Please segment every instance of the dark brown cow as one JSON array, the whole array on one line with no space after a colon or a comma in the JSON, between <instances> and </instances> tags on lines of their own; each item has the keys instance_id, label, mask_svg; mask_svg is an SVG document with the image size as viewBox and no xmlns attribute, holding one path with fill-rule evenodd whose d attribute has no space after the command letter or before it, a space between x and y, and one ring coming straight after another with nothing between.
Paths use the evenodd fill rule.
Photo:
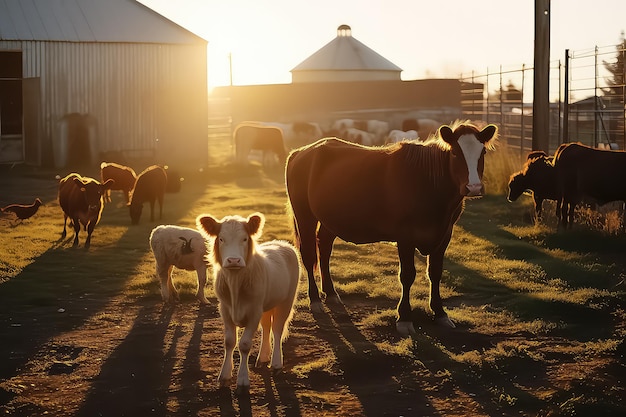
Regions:
<instances>
[{"instance_id":1,"label":"dark brown cow","mask_svg":"<svg viewBox=\"0 0 626 417\"><path fill-rule=\"evenodd\" d=\"M462 212L464 199L482 195L484 191L482 181L485 148L490 148L497 131L496 125L489 125L481 131L471 124L457 124L453 127L441 126L438 137L424 143L400 143L385 147L366 147L335 138L325 138L292 152L287 160L286 173L286 186L293 216L297 243L309 281L308 291L312 309L319 308L320 296L314 277L314 269L319 255L322 289L328 301L339 300L330 275L329 262L335 237L358 244L384 241L397 242L400 264L401 298L398 308L398 330L404 334L414 334L409 295L416 273L414 262L415 248L428 257L428 276L431 282L430 305L437 320L454 327L443 308L439 290L444 254L452 235L453 226Z\"/></svg>"},{"instance_id":2,"label":"dark brown cow","mask_svg":"<svg viewBox=\"0 0 626 417\"><path fill-rule=\"evenodd\" d=\"M283 132L279 127L250 123L244 123L237 126L234 132L234 138L236 157L237 162L241 163L245 163L251 150L262 150L264 157L264 161L266 152L272 152L276 154L281 164L285 162L287 151L284 143Z\"/></svg>"},{"instance_id":3,"label":"dark brown cow","mask_svg":"<svg viewBox=\"0 0 626 417\"><path fill-rule=\"evenodd\" d=\"M162 211L163 201L167 183L167 175L165 169L157 165L154 165L147 168L142 172L138 176L131 194L129 206L131 221L132 224L138 224L142 213L143 205L146 201L150 203L150 221L154 221L154 209L155 201L159 202L159 219L162 219Z\"/></svg>"},{"instance_id":4,"label":"dark brown cow","mask_svg":"<svg viewBox=\"0 0 626 417\"><path fill-rule=\"evenodd\" d=\"M518 172L511 175L508 185L509 189L507 199L511 202L516 201L525 191L530 191L533 198L536 219L540 219L542 214L542 205L544 200L557 200L556 173L553 164L553 157L548 156L544 151L534 151L529 154L523 168Z\"/></svg>"},{"instance_id":5,"label":"dark brown cow","mask_svg":"<svg viewBox=\"0 0 626 417\"><path fill-rule=\"evenodd\" d=\"M106 192L105 201L111 202L110 193L111 195L111 190L119 190L124 193L125 203L128 204L130 200L130 194L134 186L137 176L134 170L130 167L112 162L101 162L101 179L102 183L109 179L113 179L115 184Z\"/></svg>"},{"instance_id":6,"label":"dark brown cow","mask_svg":"<svg viewBox=\"0 0 626 417\"><path fill-rule=\"evenodd\" d=\"M62 235L63 240L66 236L66 229L67 219L70 218L75 232L75 237L73 243L74 248L78 245L78 237L81 225L82 224L88 234L84 246L87 250L90 246L91 236L95 227L98 223L100 219L103 207L103 195L113 184L113 180L109 179L103 184L92 178L88 177L83 177L76 173L71 173L60 180L58 196L59 203L64 213L64 225Z\"/></svg>"},{"instance_id":7,"label":"dark brown cow","mask_svg":"<svg viewBox=\"0 0 626 417\"><path fill-rule=\"evenodd\" d=\"M575 207L585 199L590 199L601 205L614 201L626 201L626 152L617 150L600 150L578 143L567 143L560 146L555 153L554 164L557 175L557 184L558 198L561 205L560 216L560 227L567 228L572 228Z\"/></svg>"}]
</instances>

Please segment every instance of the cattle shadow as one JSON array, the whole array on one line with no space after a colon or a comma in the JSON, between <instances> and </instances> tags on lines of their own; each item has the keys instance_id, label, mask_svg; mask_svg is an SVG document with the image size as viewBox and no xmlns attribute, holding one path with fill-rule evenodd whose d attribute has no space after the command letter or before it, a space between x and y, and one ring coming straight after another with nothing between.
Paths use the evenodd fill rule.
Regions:
<instances>
[{"instance_id":1,"label":"cattle shadow","mask_svg":"<svg viewBox=\"0 0 626 417\"><path fill-rule=\"evenodd\" d=\"M539 336L531 332L517 331L513 333L485 334L475 331L470 321L458 320L456 329L450 329L435 325L429 312L415 307L412 312L412 318L418 332L415 354L433 374L451 371L453 380L466 392L486 398L493 398L493 381L497 380L503 391L517 398L524 408L530 412L540 410L544 403L520 387L519 383L523 381L536 386L548 381L548 364L523 354L509 359L498 369L487 366L478 373L472 366L452 359L442 348L457 355L469 354L474 350L481 351L493 348L501 341L524 343L529 340L536 340ZM600 340L615 336L615 320L610 311L572 302L562 302L539 298L530 293L520 292L446 257L443 268L455 277L457 291L462 293L444 299L445 307L472 306L480 309L486 305L495 311L510 312L520 320L532 321L537 319L557 323L558 327L549 331L549 337L563 338L582 343L592 340ZM320 334L333 348L342 368L350 369L355 355L369 356L364 352L373 346L355 351L349 347L368 343L350 319L345 309L350 309L349 296L342 295L345 305L326 313L314 313L314 317L321 330ZM492 404L480 404L491 413L501 413L507 406ZM426 282L424 267L417 269L423 280L416 280L415 286ZM507 379L499 373L505 370L516 377ZM364 408L368 410L368 402L373 396L365 395ZM362 368L378 372L370 362ZM358 386L352 386L353 391L361 398ZM472 287L479 288L479 294L472 294ZM360 374L361 379L368 377ZM570 266L575 270L580 267Z\"/></svg>"},{"instance_id":2,"label":"cattle shadow","mask_svg":"<svg viewBox=\"0 0 626 417\"><path fill-rule=\"evenodd\" d=\"M167 352L162 352L164 340L173 312L173 306L150 305L144 307L138 312L131 330L118 347L111 353L102 366L99 374L93 382L76 416L117 415L166 415L167 392L174 363L171 352L175 350L182 335L180 327L174 330L172 344Z\"/></svg>"},{"instance_id":3,"label":"cattle shadow","mask_svg":"<svg viewBox=\"0 0 626 417\"><path fill-rule=\"evenodd\" d=\"M327 309L311 311L319 330L318 336L327 342L335 354L338 368L341 372L337 378L349 388L351 393L359 399L364 415L377 415L381 409L381 403L388 406L386 413L390 415L402 415L407 412L418 413L418 410L428 410L429 399L420 391L407 389L407 385L403 383L404 376L398 377L399 373L405 375L411 366L404 358L383 352L373 343L367 339L354 323L345 305L340 303L334 303Z\"/></svg>"}]
</instances>

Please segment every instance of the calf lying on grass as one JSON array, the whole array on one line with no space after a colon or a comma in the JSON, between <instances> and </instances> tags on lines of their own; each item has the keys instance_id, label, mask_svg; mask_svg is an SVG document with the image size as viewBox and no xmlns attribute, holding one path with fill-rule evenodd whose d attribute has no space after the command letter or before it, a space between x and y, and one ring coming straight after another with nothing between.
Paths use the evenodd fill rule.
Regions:
<instances>
[{"instance_id":1,"label":"calf lying on grass","mask_svg":"<svg viewBox=\"0 0 626 417\"><path fill-rule=\"evenodd\" d=\"M220 386L226 386L230 383L233 367L233 353L237 340L237 327L244 328L239 344L240 362L237 377L237 391L247 390L250 386L248 360L254 334L261 323L262 337L256 363L256 367L271 361L271 368L276 371L283 367L282 343L287 333L296 297L300 272L300 264L296 249L288 242L275 240L257 244L257 239L261 234L265 219L261 213L255 213L246 218L235 216L228 216L219 221L209 215L199 215L196 221L198 228L210 242L210 259L214 273L214 289L219 301L219 309L224 325L224 361L219 377ZM271 346L270 327L273 338L273 350Z\"/></svg>"},{"instance_id":2,"label":"calf lying on grass","mask_svg":"<svg viewBox=\"0 0 626 417\"><path fill-rule=\"evenodd\" d=\"M173 302L179 300L179 294L172 281L173 267L190 271L196 270L198 283L196 298L203 304L208 304L204 291L207 278L207 249L204 238L197 230L173 225L159 225L152 230L149 241L155 260L156 274L160 282L161 294L164 302Z\"/></svg>"}]
</instances>

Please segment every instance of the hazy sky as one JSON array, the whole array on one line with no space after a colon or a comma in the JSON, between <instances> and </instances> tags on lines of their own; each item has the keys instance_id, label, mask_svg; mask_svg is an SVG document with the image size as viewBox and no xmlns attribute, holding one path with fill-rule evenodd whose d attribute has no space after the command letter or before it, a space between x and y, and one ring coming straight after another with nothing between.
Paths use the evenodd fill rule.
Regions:
<instances>
[{"instance_id":1,"label":"hazy sky","mask_svg":"<svg viewBox=\"0 0 626 417\"><path fill-rule=\"evenodd\" d=\"M534 0L443 0L435 1L405 0L320 0L314 1L282 0L139 0L153 9L208 41L209 86L229 84L229 53L232 58L232 76L234 85L291 83L290 70L336 37L338 25L346 24L352 27L352 36L403 69L402 80L458 76L473 71L485 72L487 68L519 68L523 64L533 66L534 36ZM573 51L591 50L596 46L617 45L626 26L626 0L551 0L551 60L563 60L566 47Z\"/></svg>"}]
</instances>

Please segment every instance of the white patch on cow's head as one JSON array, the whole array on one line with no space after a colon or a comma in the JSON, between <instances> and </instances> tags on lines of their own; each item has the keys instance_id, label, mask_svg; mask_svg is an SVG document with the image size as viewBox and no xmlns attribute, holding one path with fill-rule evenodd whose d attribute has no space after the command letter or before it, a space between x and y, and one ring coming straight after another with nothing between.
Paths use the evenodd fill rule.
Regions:
<instances>
[{"instance_id":1,"label":"white patch on cow's head","mask_svg":"<svg viewBox=\"0 0 626 417\"><path fill-rule=\"evenodd\" d=\"M475 196L480 194L482 189L482 182L478 172L478 163L483 153L484 148L484 144L479 141L474 134L466 134L459 137L458 143L463 153L468 169L468 182L467 187L469 191L469 196Z\"/></svg>"},{"instance_id":2,"label":"white patch on cow's head","mask_svg":"<svg viewBox=\"0 0 626 417\"><path fill-rule=\"evenodd\" d=\"M219 249L220 259L218 260L223 268L230 269L236 269L245 268L252 239L246 228L246 223L244 219L235 219L231 218L223 222L218 235L216 244L219 245Z\"/></svg>"}]
</instances>

